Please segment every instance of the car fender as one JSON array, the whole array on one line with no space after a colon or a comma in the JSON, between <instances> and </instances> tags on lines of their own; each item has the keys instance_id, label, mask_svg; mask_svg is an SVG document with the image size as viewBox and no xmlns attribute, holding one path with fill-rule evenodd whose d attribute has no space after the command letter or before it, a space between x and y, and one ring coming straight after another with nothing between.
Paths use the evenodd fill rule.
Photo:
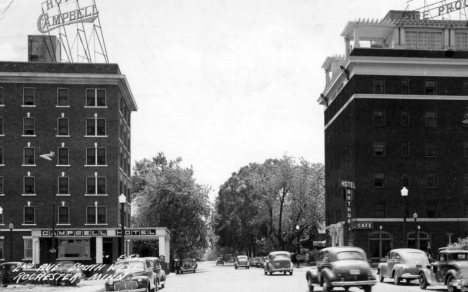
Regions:
<instances>
[{"instance_id":1,"label":"car fender","mask_svg":"<svg viewBox=\"0 0 468 292\"><path fill-rule=\"evenodd\" d=\"M444 278L444 284L448 284L447 283L449 277L454 277L452 278L457 279L456 273L457 275L457 273L455 269L452 269L448 270Z\"/></svg>"},{"instance_id":2,"label":"car fender","mask_svg":"<svg viewBox=\"0 0 468 292\"><path fill-rule=\"evenodd\" d=\"M390 275L388 275L387 263L379 263L378 268L378 274L383 276L386 277L390 277Z\"/></svg>"},{"instance_id":3,"label":"car fender","mask_svg":"<svg viewBox=\"0 0 468 292\"><path fill-rule=\"evenodd\" d=\"M397 277L401 277L404 273L404 272L407 267L407 265L405 264L395 264L393 268L390 277L393 277L394 274Z\"/></svg>"},{"instance_id":4,"label":"car fender","mask_svg":"<svg viewBox=\"0 0 468 292\"><path fill-rule=\"evenodd\" d=\"M319 284L322 284L324 277L326 277L330 280L333 280L335 277L335 275L333 271L327 268L323 269L322 268L320 281L321 283Z\"/></svg>"},{"instance_id":5,"label":"car fender","mask_svg":"<svg viewBox=\"0 0 468 292\"><path fill-rule=\"evenodd\" d=\"M437 280L435 274L433 273L431 269L423 268L421 269L420 269L419 273L420 277L423 273L426 278L428 284L431 285L438 284L442 284L438 281Z\"/></svg>"},{"instance_id":6,"label":"car fender","mask_svg":"<svg viewBox=\"0 0 468 292\"><path fill-rule=\"evenodd\" d=\"M318 270L316 268L312 268L306 272L306 279L308 279L310 278L312 283L314 283L318 284L319 282L318 274Z\"/></svg>"}]
</instances>

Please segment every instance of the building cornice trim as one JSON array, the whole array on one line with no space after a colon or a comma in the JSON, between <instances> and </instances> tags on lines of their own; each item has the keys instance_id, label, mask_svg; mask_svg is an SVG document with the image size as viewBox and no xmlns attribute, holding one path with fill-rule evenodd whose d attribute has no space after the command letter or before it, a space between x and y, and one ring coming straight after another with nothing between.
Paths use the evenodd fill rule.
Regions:
<instances>
[{"instance_id":1,"label":"building cornice trim","mask_svg":"<svg viewBox=\"0 0 468 292\"><path fill-rule=\"evenodd\" d=\"M468 222L468 218L421 218L417 217L417 222ZM354 218L350 220L353 222L403 222L403 218ZM407 222L412 222L415 220L411 217L409 217L408 219L407 217Z\"/></svg>"}]
</instances>

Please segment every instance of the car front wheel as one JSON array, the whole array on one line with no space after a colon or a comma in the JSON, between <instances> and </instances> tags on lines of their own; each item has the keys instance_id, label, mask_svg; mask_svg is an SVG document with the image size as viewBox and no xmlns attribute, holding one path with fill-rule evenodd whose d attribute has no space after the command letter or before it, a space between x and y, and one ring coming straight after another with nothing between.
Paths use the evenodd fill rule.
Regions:
<instances>
[{"instance_id":1,"label":"car front wheel","mask_svg":"<svg viewBox=\"0 0 468 292\"><path fill-rule=\"evenodd\" d=\"M384 282L384 277L381 271L379 271L379 278L380 282Z\"/></svg>"},{"instance_id":2,"label":"car front wheel","mask_svg":"<svg viewBox=\"0 0 468 292\"><path fill-rule=\"evenodd\" d=\"M308 276L307 279L309 291L312 291L310 292L314 291L314 287L312 283L312 280L310 276Z\"/></svg>"},{"instance_id":3,"label":"car front wheel","mask_svg":"<svg viewBox=\"0 0 468 292\"><path fill-rule=\"evenodd\" d=\"M329 292L333 290L333 289L328 279L328 278L325 277L322 284L322 288L323 292Z\"/></svg>"},{"instance_id":4,"label":"car front wheel","mask_svg":"<svg viewBox=\"0 0 468 292\"><path fill-rule=\"evenodd\" d=\"M393 280L394 278L394 283L395 285L399 285L400 283L401 278L399 277L395 274L394 275Z\"/></svg>"},{"instance_id":5,"label":"car front wheel","mask_svg":"<svg viewBox=\"0 0 468 292\"><path fill-rule=\"evenodd\" d=\"M453 278L452 276L449 276L447 280L447 288L448 292L454 292L456 291L455 286L454 288L451 284L451 282Z\"/></svg>"},{"instance_id":6,"label":"car front wheel","mask_svg":"<svg viewBox=\"0 0 468 292\"><path fill-rule=\"evenodd\" d=\"M363 288L364 292L371 292L372 288L372 286L364 286Z\"/></svg>"},{"instance_id":7,"label":"car front wheel","mask_svg":"<svg viewBox=\"0 0 468 292\"><path fill-rule=\"evenodd\" d=\"M420 274L419 277L419 284L420 288L424 290L427 289L428 285L427 279L426 278L424 274Z\"/></svg>"}]
</instances>

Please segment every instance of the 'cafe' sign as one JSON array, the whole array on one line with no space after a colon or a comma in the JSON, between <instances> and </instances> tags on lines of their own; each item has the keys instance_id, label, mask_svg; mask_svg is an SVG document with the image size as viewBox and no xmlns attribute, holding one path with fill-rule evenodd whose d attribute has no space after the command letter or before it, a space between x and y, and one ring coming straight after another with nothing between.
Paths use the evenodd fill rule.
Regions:
<instances>
[{"instance_id":1,"label":"'cafe' sign","mask_svg":"<svg viewBox=\"0 0 468 292\"><path fill-rule=\"evenodd\" d=\"M48 0L42 3L42 13L38 20L38 30L42 33L46 33L63 26L83 22L87 22L92 23L98 17L98 11L95 3L88 3L89 5L80 6L79 0Z\"/></svg>"}]
</instances>

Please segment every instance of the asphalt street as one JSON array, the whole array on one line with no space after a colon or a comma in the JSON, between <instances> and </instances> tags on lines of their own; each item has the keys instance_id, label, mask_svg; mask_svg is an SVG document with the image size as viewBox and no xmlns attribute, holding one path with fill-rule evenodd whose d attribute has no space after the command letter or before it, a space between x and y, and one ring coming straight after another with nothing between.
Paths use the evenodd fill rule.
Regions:
<instances>
[{"instance_id":1,"label":"asphalt street","mask_svg":"<svg viewBox=\"0 0 468 292\"><path fill-rule=\"evenodd\" d=\"M276 274L265 276L262 269L253 267L249 269L244 269L240 268L236 270L233 265L216 266L215 262L199 262L196 273L183 274L181 275L172 274L168 277L166 288L162 289L163 292L173 292L177 291L192 292L257 292L261 291L276 292L294 291L295 292L304 292L308 291L305 275L307 268L303 267L295 270L293 276L280 274ZM397 286L394 285L392 279L386 279L383 283L379 283L374 287L372 291L393 292L412 292L421 291L416 280L408 284L404 284ZM437 289L429 288L428 291L446 291L446 289ZM358 288L352 288L348 291L363 291ZM321 287L316 287L314 291L322 291ZM345 291L338 288L333 291Z\"/></svg>"}]
</instances>

